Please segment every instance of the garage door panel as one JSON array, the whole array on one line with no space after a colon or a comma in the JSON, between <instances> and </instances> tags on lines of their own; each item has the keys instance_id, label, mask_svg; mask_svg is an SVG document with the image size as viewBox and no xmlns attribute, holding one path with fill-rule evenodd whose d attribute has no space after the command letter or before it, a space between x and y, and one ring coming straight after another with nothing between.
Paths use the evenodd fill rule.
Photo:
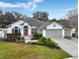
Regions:
<instances>
[{"instance_id":1,"label":"garage door panel","mask_svg":"<svg viewBox=\"0 0 79 59\"><path fill-rule=\"evenodd\" d=\"M54 29L52 30L46 30L46 34L47 38L62 38L62 30L60 29Z\"/></svg>"}]
</instances>

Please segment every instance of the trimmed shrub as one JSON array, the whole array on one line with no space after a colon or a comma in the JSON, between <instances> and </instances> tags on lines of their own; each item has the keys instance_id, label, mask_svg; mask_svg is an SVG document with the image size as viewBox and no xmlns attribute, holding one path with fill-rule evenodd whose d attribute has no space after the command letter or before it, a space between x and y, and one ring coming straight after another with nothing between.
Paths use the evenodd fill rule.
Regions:
<instances>
[{"instance_id":1,"label":"trimmed shrub","mask_svg":"<svg viewBox=\"0 0 79 59\"><path fill-rule=\"evenodd\" d=\"M75 34L73 32L72 37L75 37Z\"/></svg>"},{"instance_id":2,"label":"trimmed shrub","mask_svg":"<svg viewBox=\"0 0 79 59\"><path fill-rule=\"evenodd\" d=\"M25 42L24 38L20 38L16 39L17 44L18 43L22 43L20 42L24 43Z\"/></svg>"},{"instance_id":3,"label":"trimmed shrub","mask_svg":"<svg viewBox=\"0 0 79 59\"><path fill-rule=\"evenodd\" d=\"M53 48L53 47L57 48L58 47L56 43L49 38L48 39L44 37L42 37L35 43L39 45L43 45Z\"/></svg>"},{"instance_id":4,"label":"trimmed shrub","mask_svg":"<svg viewBox=\"0 0 79 59\"><path fill-rule=\"evenodd\" d=\"M41 45L46 45L46 38L44 37L42 37L39 39L38 40L36 43L36 44Z\"/></svg>"},{"instance_id":5,"label":"trimmed shrub","mask_svg":"<svg viewBox=\"0 0 79 59\"><path fill-rule=\"evenodd\" d=\"M74 37L78 38L78 33L74 33L73 32L72 37Z\"/></svg>"},{"instance_id":6,"label":"trimmed shrub","mask_svg":"<svg viewBox=\"0 0 79 59\"><path fill-rule=\"evenodd\" d=\"M49 38L46 40L46 45L50 47L57 47L57 44Z\"/></svg>"}]
</instances>

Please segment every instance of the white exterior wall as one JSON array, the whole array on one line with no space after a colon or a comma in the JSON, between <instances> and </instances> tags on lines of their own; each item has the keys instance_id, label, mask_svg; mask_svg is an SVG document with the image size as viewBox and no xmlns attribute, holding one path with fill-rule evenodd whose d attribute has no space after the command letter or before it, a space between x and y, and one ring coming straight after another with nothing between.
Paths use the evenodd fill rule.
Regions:
<instances>
[{"instance_id":1,"label":"white exterior wall","mask_svg":"<svg viewBox=\"0 0 79 59\"><path fill-rule=\"evenodd\" d=\"M21 33L21 37L25 36L24 35L24 31L23 33L24 29L23 30L24 26L27 26L28 28L28 35L31 36L31 28L29 24L27 23L22 22L24 21L19 21L17 22L16 22L10 25L12 26L8 27L7 32L7 33L11 34L12 33L12 29L15 27L18 27L19 28ZM23 25L20 24L24 23L23 24Z\"/></svg>"},{"instance_id":2,"label":"white exterior wall","mask_svg":"<svg viewBox=\"0 0 79 59\"><path fill-rule=\"evenodd\" d=\"M66 37L65 36L65 33L63 28L62 33L62 38Z\"/></svg>"},{"instance_id":3,"label":"white exterior wall","mask_svg":"<svg viewBox=\"0 0 79 59\"><path fill-rule=\"evenodd\" d=\"M42 33L43 36L46 37L46 30L43 30Z\"/></svg>"},{"instance_id":4,"label":"white exterior wall","mask_svg":"<svg viewBox=\"0 0 79 59\"><path fill-rule=\"evenodd\" d=\"M15 27L21 28L23 26L19 25L24 22L23 21L20 21L16 22L10 25L12 26L8 27L7 32L8 33L12 33L12 29Z\"/></svg>"},{"instance_id":5,"label":"white exterior wall","mask_svg":"<svg viewBox=\"0 0 79 59\"><path fill-rule=\"evenodd\" d=\"M72 37L72 30L70 28L70 37Z\"/></svg>"},{"instance_id":6,"label":"white exterior wall","mask_svg":"<svg viewBox=\"0 0 79 59\"><path fill-rule=\"evenodd\" d=\"M12 33L12 29L13 28L9 27L8 26L7 33Z\"/></svg>"},{"instance_id":7,"label":"white exterior wall","mask_svg":"<svg viewBox=\"0 0 79 59\"><path fill-rule=\"evenodd\" d=\"M61 25L54 22L54 23L51 24L46 27L48 29L63 29Z\"/></svg>"},{"instance_id":8,"label":"white exterior wall","mask_svg":"<svg viewBox=\"0 0 79 59\"><path fill-rule=\"evenodd\" d=\"M73 33L75 33L75 28L72 28L71 31Z\"/></svg>"},{"instance_id":9,"label":"white exterior wall","mask_svg":"<svg viewBox=\"0 0 79 59\"><path fill-rule=\"evenodd\" d=\"M8 28L0 28L0 38L2 38L6 37L7 29Z\"/></svg>"},{"instance_id":10,"label":"white exterior wall","mask_svg":"<svg viewBox=\"0 0 79 59\"><path fill-rule=\"evenodd\" d=\"M0 31L0 38L4 38L4 34L5 36L4 32L5 31Z\"/></svg>"}]
</instances>

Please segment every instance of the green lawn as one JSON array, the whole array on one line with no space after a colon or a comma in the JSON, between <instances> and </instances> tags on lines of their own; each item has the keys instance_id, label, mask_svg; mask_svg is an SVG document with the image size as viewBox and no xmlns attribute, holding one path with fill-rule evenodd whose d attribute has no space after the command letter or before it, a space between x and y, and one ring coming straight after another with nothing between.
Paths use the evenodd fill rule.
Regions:
<instances>
[{"instance_id":1,"label":"green lawn","mask_svg":"<svg viewBox=\"0 0 79 59\"><path fill-rule=\"evenodd\" d=\"M4 42L0 42L0 59L63 59L65 57L69 57L70 55L64 51L60 49L51 49L47 47L35 45L22 45L15 43Z\"/></svg>"}]
</instances>

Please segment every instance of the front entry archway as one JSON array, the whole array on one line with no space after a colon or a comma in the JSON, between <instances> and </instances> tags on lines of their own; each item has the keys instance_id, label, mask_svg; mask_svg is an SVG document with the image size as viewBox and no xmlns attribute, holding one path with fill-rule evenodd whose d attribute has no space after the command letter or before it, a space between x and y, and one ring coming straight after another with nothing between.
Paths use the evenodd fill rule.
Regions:
<instances>
[{"instance_id":1,"label":"front entry archway","mask_svg":"<svg viewBox=\"0 0 79 59\"><path fill-rule=\"evenodd\" d=\"M24 26L23 30L24 28L24 36L28 36L28 27L26 26Z\"/></svg>"}]
</instances>

